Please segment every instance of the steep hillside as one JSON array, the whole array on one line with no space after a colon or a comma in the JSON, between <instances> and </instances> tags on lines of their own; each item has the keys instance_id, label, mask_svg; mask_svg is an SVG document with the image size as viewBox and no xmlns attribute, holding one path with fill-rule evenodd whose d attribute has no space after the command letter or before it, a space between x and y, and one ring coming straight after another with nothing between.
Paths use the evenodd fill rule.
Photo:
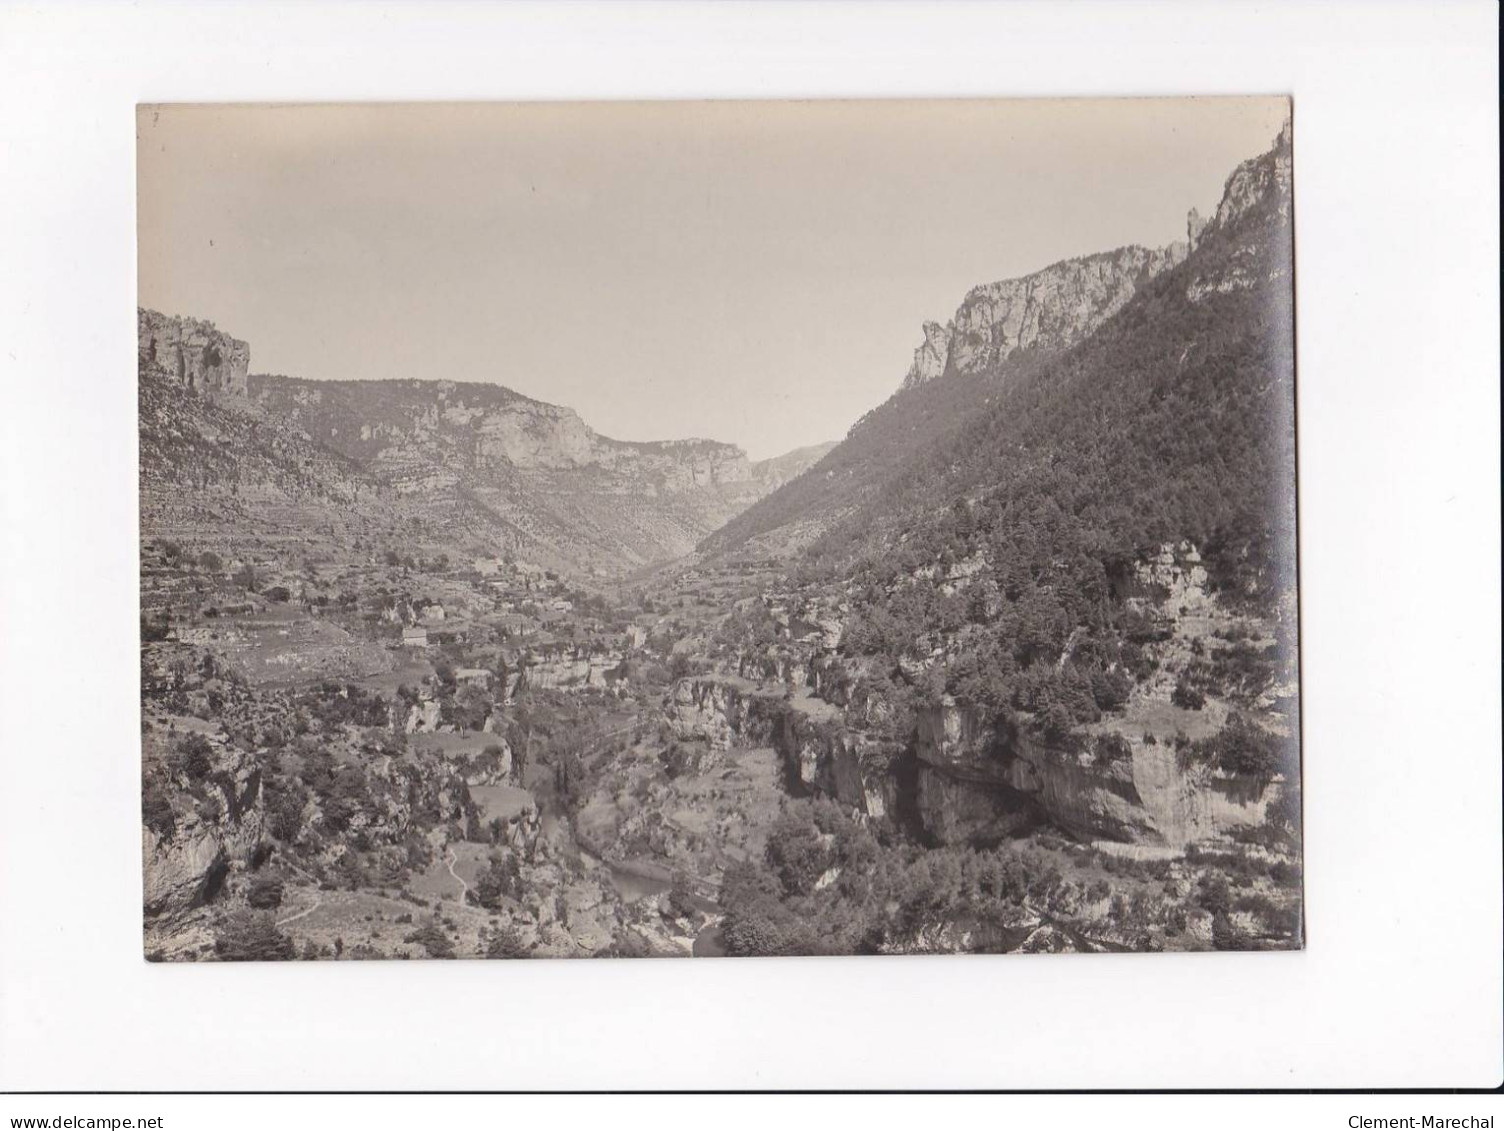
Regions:
<instances>
[{"instance_id":1,"label":"steep hillside","mask_svg":"<svg viewBox=\"0 0 1504 1131\"><path fill-rule=\"evenodd\" d=\"M1093 332L1067 350L1013 369L980 411L910 458L873 494L814 538L792 571L728 557L700 565L702 586L755 566L769 570L760 594L723 621L706 650L717 657L714 673L681 684L670 711L676 731L715 742L723 732L774 746L794 792L818 799L809 816L792 815L766 865L724 883L725 931L732 953L802 953L808 947L938 950L1080 945L1083 939L1012 941L1006 931L1062 912L1090 943L1139 948L1300 946L1300 762L1297 635L1291 154L1288 126L1270 150L1233 171L1218 210L1203 226L1193 218L1189 253L1145 283ZM847 885L845 870L876 852L840 821L854 811L860 828L887 821L926 847L920 894L899 921L873 923L870 890L902 869L901 857ZM1058 834L1072 843L1062 858L968 881L966 871L1022 842L1050 852ZM955 340L932 332L903 397L947 386L957 376L933 360ZM1015 922L985 899L1009 889L1023 915ZM977 897L978 914L930 911ZM815 895L830 874L847 900ZM1142 892L1122 886L1125 873L1154 882ZM1038 873L1069 877L1054 893ZM884 891L885 907L904 907L905 896Z\"/></svg>"},{"instance_id":2,"label":"steep hillside","mask_svg":"<svg viewBox=\"0 0 1504 1131\"><path fill-rule=\"evenodd\" d=\"M1218 673L1200 670L1219 649L1204 642L1178 659L1189 671L1179 697L1192 702L1207 686L1239 682L1256 667L1260 692L1295 679L1294 387L1289 135L1284 133L1270 152L1239 167L1187 260L1152 281L1090 339L1000 391L994 404L888 484L886 494L822 536L807 555L825 574L843 579L853 609L843 648L891 666L923 701L946 694L1022 723L1057 744L1123 706L1134 686L1152 680L1156 658L1144 645L1189 639L1181 622L1203 598L1156 610L1143 603L1175 585L1143 577L1154 561L1193 571L1212 610L1248 621L1219 627L1267 642ZM1287 767L1296 753L1281 740L1275 763ZM1274 723L1276 733L1289 734L1288 721Z\"/></svg>"},{"instance_id":3,"label":"steep hillside","mask_svg":"<svg viewBox=\"0 0 1504 1131\"><path fill-rule=\"evenodd\" d=\"M571 409L533 400L498 385L427 381L324 382L248 374L250 347L206 322L143 310L138 311L142 511L144 528L158 535L191 538L235 534L294 538L311 531L358 530L374 535L387 527L442 526L458 549L525 554L556 569L611 576L683 555L710 531L823 456L827 447L809 448L759 463L731 444L695 439L643 443L619 442L592 431Z\"/></svg>"},{"instance_id":4,"label":"steep hillside","mask_svg":"<svg viewBox=\"0 0 1504 1131\"><path fill-rule=\"evenodd\" d=\"M566 568L613 574L685 554L705 535L823 455L827 447L805 449L766 461L752 461L735 445L700 439L623 442L596 433L571 409L534 400L497 385L428 381L329 382L253 374L249 380L250 399L262 410L292 423L313 441L350 459L400 495L423 496L445 492L466 498L536 544L529 551Z\"/></svg>"},{"instance_id":5,"label":"steep hillside","mask_svg":"<svg viewBox=\"0 0 1504 1131\"><path fill-rule=\"evenodd\" d=\"M1290 147L1287 131L1269 152L1240 166L1229 178L1219 210L1203 227L1188 258L1150 281L1117 315L1074 348L1000 386L985 410L905 466L876 500L820 541L815 555L838 559L857 547L883 550L902 542L993 526L989 515L1019 511L1034 494L1049 494L1049 506L1065 515L1060 529L1077 531L1095 547L1127 555L1172 540L1235 544L1225 564L1246 596L1260 589L1259 570L1289 559L1293 544L1293 314L1291 286Z\"/></svg>"},{"instance_id":6,"label":"steep hillside","mask_svg":"<svg viewBox=\"0 0 1504 1131\"><path fill-rule=\"evenodd\" d=\"M1092 333L1131 299L1146 283L1185 259L1187 244L1179 243L1155 251L1133 246L1058 263L1025 277L978 286L967 294L949 324L927 323L908 373L897 393L854 425L845 439L809 471L753 506L705 541L701 548L712 553L743 549L778 554L801 548L871 500L882 497L892 476L912 457L923 452L990 405L1001 392Z\"/></svg>"},{"instance_id":7,"label":"steep hillside","mask_svg":"<svg viewBox=\"0 0 1504 1131\"><path fill-rule=\"evenodd\" d=\"M377 485L351 461L312 442L284 420L256 410L244 398L248 346L204 322L141 311L138 317L139 488L143 533L189 539L254 528L267 536L299 537L301 528L324 529L334 522L342 525L377 507Z\"/></svg>"}]
</instances>

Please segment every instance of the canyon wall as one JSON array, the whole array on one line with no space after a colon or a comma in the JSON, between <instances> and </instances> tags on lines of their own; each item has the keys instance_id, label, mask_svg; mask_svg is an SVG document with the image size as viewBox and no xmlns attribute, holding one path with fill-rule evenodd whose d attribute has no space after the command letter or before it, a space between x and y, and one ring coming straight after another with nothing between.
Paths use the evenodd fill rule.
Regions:
<instances>
[{"instance_id":1,"label":"canyon wall","mask_svg":"<svg viewBox=\"0 0 1504 1131\"><path fill-rule=\"evenodd\" d=\"M1027 276L980 285L968 292L948 325L928 321L923 328L924 340L917 350L902 388L912 388L950 373L973 374L991 369L1021 350L1059 351L1084 338L1125 305L1143 283L1185 259L1187 244L1176 243L1157 251L1135 246L1057 263Z\"/></svg>"},{"instance_id":2,"label":"canyon wall","mask_svg":"<svg viewBox=\"0 0 1504 1131\"><path fill-rule=\"evenodd\" d=\"M915 749L920 765L919 813L927 832L943 844L991 839L1017 828L1031 814L1081 838L1182 848L1194 843L1263 825L1283 781L1220 773L1204 765L1184 765L1172 745L1128 741L1128 757L1107 757L1087 743L1079 750L1056 749L1026 732L986 726L982 712L949 700L919 713Z\"/></svg>"}]
</instances>

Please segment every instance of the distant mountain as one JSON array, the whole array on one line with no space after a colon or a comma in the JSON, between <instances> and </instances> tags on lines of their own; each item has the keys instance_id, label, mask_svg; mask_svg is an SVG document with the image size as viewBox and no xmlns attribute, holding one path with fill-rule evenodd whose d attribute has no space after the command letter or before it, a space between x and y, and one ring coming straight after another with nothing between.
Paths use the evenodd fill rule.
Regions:
<instances>
[{"instance_id":1,"label":"distant mountain","mask_svg":"<svg viewBox=\"0 0 1504 1131\"><path fill-rule=\"evenodd\" d=\"M1185 260L1188 243L1177 243L1156 251L1134 246L1057 263L1025 277L977 286L966 295L949 324L926 323L910 368L897 393L854 425L844 440L804 474L756 504L705 540L700 549L713 553L738 550L781 554L799 549L885 491L885 484L914 457L990 406L1002 389L1087 337L1127 303L1147 282Z\"/></svg>"},{"instance_id":2,"label":"distant mountain","mask_svg":"<svg viewBox=\"0 0 1504 1131\"><path fill-rule=\"evenodd\" d=\"M615 575L687 553L698 540L821 457L828 447L803 449L772 460L752 461L735 445L697 439L641 443L612 440L589 429L573 410L534 400L499 385L428 381L316 381L248 373L249 346L207 323L143 310L138 313L144 508L194 508L210 523L207 500L243 520L249 499L274 495L279 505L316 505L315 501L384 500L385 513L458 521L484 546L527 553L558 568ZM209 492L203 497L158 498L153 487L160 482Z\"/></svg>"}]
</instances>

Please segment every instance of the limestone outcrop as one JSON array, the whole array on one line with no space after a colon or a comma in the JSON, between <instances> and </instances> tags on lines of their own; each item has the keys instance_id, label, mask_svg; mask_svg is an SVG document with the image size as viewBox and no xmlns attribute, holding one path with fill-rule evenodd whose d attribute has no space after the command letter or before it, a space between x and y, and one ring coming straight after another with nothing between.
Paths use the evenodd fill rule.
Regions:
<instances>
[{"instance_id":1,"label":"limestone outcrop","mask_svg":"<svg viewBox=\"0 0 1504 1131\"><path fill-rule=\"evenodd\" d=\"M217 329L212 322L183 317L170 317L154 311L138 308L138 365L160 371L186 388L200 392L246 397L250 351L248 344Z\"/></svg>"},{"instance_id":2,"label":"limestone outcrop","mask_svg":"<svg viewBox=\"0 0 1504 1131\"><path fill-rule=\"evenodd\" d=\"M688 677L678 681L665 699L665 718L672 733L681 740L706 742L713 749L725 749L735 744L770 745L781 758L789 785L798 792L828 797L857 813L878 819L889 815L896 804L897 784L891 769L899 752L874 734L850 728L840 722L839 713L818 701L800 700L762 690L736 676Z\"/></svg>"},{"instance_id":3,"label":"limestone outcrop","mask_svg":"<svg viewBox=\"0 0 1504 1131\"><path fill-rule=\"evenodd\" d=\"M196 806L179 810L169 831L143 824L142 837L144 893L143 908L148 919L186 913L212 900L232 872L247 867L263 837L263 813L261 803L261 775L251 758L235 748L218 747L214 756L214 767L195 791L202 796ZM180 783L184 795L188 794L187 783Z\"/></svg>"},{"instance_id":4,"label":"limestone outcrop","mask_svg":"<svg viewBox=\"0 0 1504 1131\"><path fill-rule=\"evenodd\" d=\"M1018 729L988 724L984 711L948 699L917 714L915 752L919 763L918 812L927 833L941 843L978 842L1013 834L1031 821L1045 820L1078 837L1179 848L1264 823L1283 786L1282 779L1263 780L1217 772L1203 765L1183 766L1173 746L1128 741L1128 757L1108 757L1088 742L1079 750L1060 750Z\"/></svg>"},{"instance_id":5,"label":"limestone outcrop","mask_svg":"<svg viewBox=\"0 0 1504 1131\"><path fill-rule=\"evenodd\" d=\"M1054 264L1028 276L986 284L970 290L947 326L932 321L923 325L924 340L902 385L907 390L950 373L973 374L988 371L1020 351L1063 349L1086 337L1127 302L1146 281L1185 260L1188 245L1178 242L1157 250L1134 246Z\"/></svg>"},{"instance_id":6,"label":"limestone outcrop","mask_svg":"<svg viewBox=\"0 0 1504 1131\"><path fill-rule=\"evenodd\" d=\"M1229 241L1228 253L1218 258L1214 269L1199 273L1187 284L1186 295L1195 304L1214 296L1249 290L1265 280L1272 281L1289 274L1292 269L1291 213L1292 141L1288 119L1270 151L1241 163L1228 179L1218 208L1197 233L1197 245L1218 237ZM1241 222L1248 215L1262 213L1276 238L1252 240L1231 233L1247 229Z\"/></svg>"},{"instance_id":7,"label":"limestone outcrop","mask_svg":"<svg viewBox=\"0 0 1504 1131\"><path fill-rule=\"evenodd\" d=\"M713 748L728 749L739 736L751 737L749 725L752 691L742 680L685 678L677 681L665 699L665 714L670 730L679 740L707 742Z\"/></svg>"}]
</instances>

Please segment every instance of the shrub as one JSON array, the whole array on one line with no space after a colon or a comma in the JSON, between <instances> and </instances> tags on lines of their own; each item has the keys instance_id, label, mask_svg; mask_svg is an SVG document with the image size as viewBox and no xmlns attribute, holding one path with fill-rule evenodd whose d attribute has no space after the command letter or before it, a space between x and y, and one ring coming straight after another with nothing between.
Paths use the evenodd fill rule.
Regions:
<instances>
[{"instance_id":1,"label":"shrub","mask_svg":"<svg viewBox=\"0 0 1504 1131\"><path fill-rule=\"evenodd\" d=\"M295 945L291 938L279 931L271 914L265 911L239 910L226 917L216 932L214 943L215 954L221 961L285 961L295 958Z\"/></svg>"},{"instance_id":2,"label":"shrub","mask_svg":"<svg viewBox=\"0 0 1504 1131\"><path fill-rule=\"evenodd\" d=\"M1233 713L1222 730L1210 738L1191 744L1186 753L1190 760L1205 762L1227 773L1243 774L1268 779L1282 770L1284 761L1284 740L1277 735L1264 730L1241 713ZM1295 813L1298 822L1298 806Z\"/></svg>"},{"instance_id":3,"label":"shrub","mask_svg":"<svg viewBox=\"0 0 1504 1131\"><path fill-rule=\"evenodd\" d=\"M1132 751L1128 741L1119 733L1106 733L1097 737L1095 748L1095 752L1097 759L1109 764L1113 764L1131 760Z\"/></svg>"},{"instance_id":4,"label":"shrub","mask_svg":"<svg viewBox=\"0 0 1504 1131\"><path fill-rule=\"evenodd\" d=\"M1224 951L1249 949L1246 939L1225 914L1218 914L1213 917L1212 928L1212 943L1215 950Z\"/></svg>"},{"instance_id":5,"label":"shrub","mask_svg":"<svg viewBox=\"0 0 1504 1131\"><path fill-rule=\"evenodd\" d=\"M416 943L422 946L430 957L447 959L455 957L453 943L436 919L431 919L404 937L403 942Z\"/></svg>"},{"instance_id":6,"label":"shrub","mask_svg":"<svg viewBox=\"0 0 1504 1131\"><path fill-rule=\"evenodd\" d=\"M1277 861L1269 866L1269 876L1272 881L1283 886L1298 886L1301 879L1301 869L1296 865L1283 861Z\"/></svg>"},{"instance_id":7,"label":"shrub","mask_svg":"<svg viewBox=\"0 0 1504 1131\"><path fill-rule=\"evenodd\" d=\"M1171 696L1172 704L1183 709L1200 711L1204 706L1206 699L1205 694L1189 680L1183 673L1178 679Z\"/></svg>"},{"instance_id":8,"label":"shrub","mask_svg":"<svg viewBox=\"0 0 1504 1131\"><path fill-rule=\"evenodd\" d=\"M191 733L178 741L174 751L173 768L187 776L191 782L199 782L206 778L212 768L212 746L202 734Z\"/></svg>"},{"instance_id":9,"label":"shrub","mask_svg":"<svg viewBox=\"0 0 1504 1131\"><path fill-rule=\"evenodd\" d=\"M142 809L144 824L164 839L172 838L176 829L176 818L168 794L160 782L153 780L147 782L143 790Z\"/></svg>"},{"instance_id":10,"label":"shrub","mask_svg":"<svg viewBox=\"0 0 1504 1131\"><path fill-rule=\"evenodd\" d=\"M1198 888L1197 901L1201 907L1215 915L1225 915L1231 908L1231 896L1227 880L1219 874L1202 878Z\"/></svg>"}]
</instances>

